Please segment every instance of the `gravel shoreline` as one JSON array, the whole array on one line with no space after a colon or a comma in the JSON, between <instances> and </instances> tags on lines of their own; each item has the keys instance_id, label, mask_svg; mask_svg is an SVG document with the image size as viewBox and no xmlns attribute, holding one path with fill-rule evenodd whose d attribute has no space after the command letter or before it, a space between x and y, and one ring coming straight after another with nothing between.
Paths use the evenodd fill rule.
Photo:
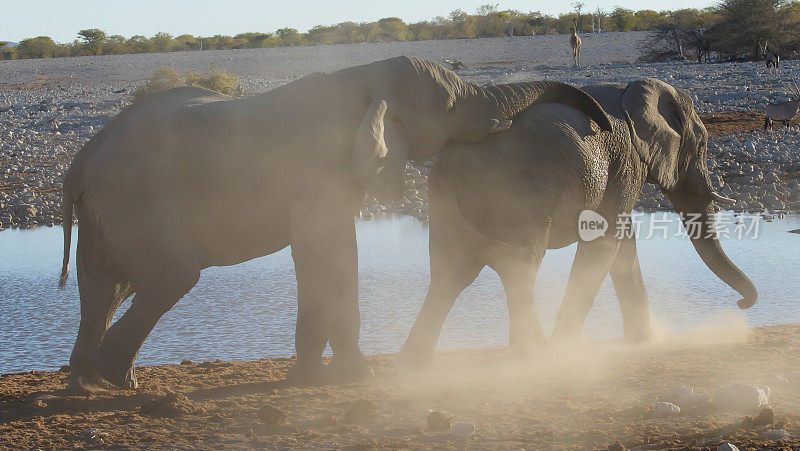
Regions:
<instances>
[{"instance_id":1,"label":"gravel shoreline","mask_svg":"<svg viewBox=\"0 0 800 451\"><path fill-rule=\"evenodd\" d=\"M481 84L553 78L580 86L597 81L625 82L651 75L691 92L699 112L761 112L766 101L786 99L777 79L769 77L760 63L699 64L676 62L653 64L635 63L635 45L644 33L610 33L585 36L586 66L576 70L567 66L568 45L563 36L548 36L358 45L325 46L312 48L243 50L10 61L0 63L0 229L51 226L61 224L61 185L64 172L80 147L130 102L129 93L159 66L198 70L211 64L238 75L248 93L261 93L314 71L329 70L406 53L431 59L456 56L469 66L459 74L468 81ZM709 168L722 195L736 199L733 210L776 214L800 212L800 138L793 134L743 131L711 138ZM427 220L427 163L408 165L404 201L383 207L368 198L360 216L365 219L393 214L409 214ZM648 211L672 208L669 203L653 186L647 186L637 208ZM800 61L787 61L782 70L783 77L800 79Z\"/></svg>"},{"instance_id":2,"label":"gravel shoreline","mask_svg":"<svg viewBox=\"0 0 800 451\"><path fill-rule=\"evenodd\" d=\"M300 387L285 383L284 376L295 360L290 358L232 362L212 361L138 367L140 389L79 396L66 392L69 369L0 375L0 448L23 449L111 448L244 449L377 449L715 449L727 441L743 449L796 449L800 444L800 353L800 325L785 325L748 329L742 324L729 323L674 336L648 346L624 346L614 341L587 341L580 346L542 355L529 366L512 363L507 347L436 352L436 368L421 374L397 372L394 355L367 356L378 375L367 383ZM769 387L769 421L759 421L761 398L749 396L754 385ZM446 424L438 430L427 421L432 409L453 416L453 428ZM663 416L658 407L668 400L680 409ZM735 404L717 393L739 394Z\"/></svg>"}]
</instances>

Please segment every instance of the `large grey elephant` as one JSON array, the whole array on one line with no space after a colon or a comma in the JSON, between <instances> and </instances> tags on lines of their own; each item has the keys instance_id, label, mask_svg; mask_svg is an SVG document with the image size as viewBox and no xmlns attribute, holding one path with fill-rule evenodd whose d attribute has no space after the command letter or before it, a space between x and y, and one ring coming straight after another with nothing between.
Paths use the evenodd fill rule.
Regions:
<instances>
[{"instance_id":1,"label":"large grey elephant","mask_svg":"<svg viewBox=\"0 0 800 451\"><path fill-rule=\"evenodd\" d=\"M613 132L601 133L584 114L568 106L552 104L534 105L521 112L508 132L475 143L451 145L439 156L430 176L430 246L431 280L427 296L400 356L401 363L412 365L429 363L443 323L457 296L487 264L500 275L508 301L512 353L527 355L545 339L534 300L534 280L545 251L579 242L563 301L555 325L553 340L576 340L603 280L610 272L620 304L626 338L640 340L650 336L649 305L637 257L635 238L625 214L630 214L646 181L656 184L683 216L695 248L706 265L720 278L743 296L738 305L746 309L755 303L758 295L752 283L728 258L720 246L714 226L712 201L728 202L713 191L707 168L707 132L686 93L656 79L646 79L628 84L597 84L584 87L612 117ZM580 241L578 220L583 210L591 210L603 217L609 226L605 234L594 240Z\"/></svg>"},{"instance_id":2,"label":"large grey elephant","mask_svg":"<svg viewBox=\"0 0 800 451\"><path fill-rule=\"evenodd\" d=\"M366 190L385 200L400 196L406 159L429 159L452 141L474 142L511 126L509 119L528 106L542 102L564 102L596 118L604 114L590 96L563 83L541 82L482 88L467 83L437 64L405 56L330 73L311 75L256 97L233 99L197 88L179 88L151 95L121 113L77 154L65 178L63 194L65 251L61 285L67 276L73 205L79 221L77 267L81 304L81 321L71 358L72 386L85 389L101 378L120 387L137 387L134 364L140 348L159 318L195 285L204 267L230 265L275 252L290 244L295 265L299 297L296 337L297 361L292 373L300 380L314 381L324 374L337 380L353 380L372 373L359 350L359 311L357 297L357 256L354 220ZM122 302L135 293L130 307L113 326L113 315ZM330 341L334 356L328 372L324 371L321 354Z\"/></svg>"}]
</instances>

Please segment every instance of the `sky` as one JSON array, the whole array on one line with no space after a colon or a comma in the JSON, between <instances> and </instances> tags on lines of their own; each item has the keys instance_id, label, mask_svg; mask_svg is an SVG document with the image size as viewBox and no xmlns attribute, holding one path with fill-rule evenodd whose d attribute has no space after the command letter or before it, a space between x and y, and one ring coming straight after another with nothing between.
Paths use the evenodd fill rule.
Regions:
<instances>
[{"instance_id":1,"label":"sky","mask_svg":"<svg viewBox=\"0 0 800 451\"><path fill-rule=\"evenodd\" d=\"M472 13L482 4L498 4L499 9L513 9L554 15L571 10L572 1L532 0L280 0L125 0L40 0L36 1L0 0L0 40L20 41L25 38L46 35L58 42L69 42L77 38L77 31L86 28L99 28L110 34L151 36L161 31L174 35L189 34L198 36L229 35L250 31L270 32L283 27L295 28L303 32L316 25L330 25L344 21L367 22L386 17L399 17L408 23L447 15L456 8ZM582 0L586 9L593 10L599 7L609 11L618 5L630 9L652 9L656 10L705 7L714 4L715 0Z\"/></svg>"}]
</instances>

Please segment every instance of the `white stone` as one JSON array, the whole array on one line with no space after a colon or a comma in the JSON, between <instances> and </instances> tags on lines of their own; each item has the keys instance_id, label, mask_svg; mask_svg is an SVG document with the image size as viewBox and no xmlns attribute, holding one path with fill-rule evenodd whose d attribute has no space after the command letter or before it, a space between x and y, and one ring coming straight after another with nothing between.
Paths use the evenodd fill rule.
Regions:
<instances>
[{"instance_id":1,"label":"white stone","mask_svg":"<svg viewBox=\"0 0 800 451\"><path fill-rule=\"evenodd\" d=\"M457 423L453 428L449 435L455 438L467 438L473 435L476 429L475 425L471 423Z\"/></svg>"},{"instance_id":2,"label":"white stone","mask_svg":"<svg viewBox=\"0 0 800 451\"><path fill-rule=\"evenodd\" d=\"M763 405L768 404L771 393L771 389L767 386L740 384L733 384L724 386L717 390L714 396L714 401L717 407L726 410L739 411L743 411L747 412L756 410Z\"/></svg>"},{"instance_id":3,"label":"white stone","mask_svg":"<svg viewBox=\"0 0 800 451\"><path fill-rule=\"evenodd\" d=\"M676 415L680 413L681 409L676 405L672 403L666 402L657 402L654 407L654 418L664 418Z\"/></svg>"},{"instance_id":4,"label":"white stone","mask_svg":"<svg viewBox=\"0 0 800 451\"><path fill-rule=\"evenodd\" d=\"M672 389L665 395L665 399L678 405L686 407L693 401L694 397L694 392L692 388L685 386L677 386Z\"/></svg>"},{"instance_id":5,"label":"white stone","mask_svg":"<svg viewBox=\"0 0 800 451\"><path fill-rule=\"evenodd\" d=\"M789 437L789 433L785 430L781 429L777 429L775 430L771 430L766 432L760 437L767 440L779 440L784 439Z\"/></svg>"}]
</instances>

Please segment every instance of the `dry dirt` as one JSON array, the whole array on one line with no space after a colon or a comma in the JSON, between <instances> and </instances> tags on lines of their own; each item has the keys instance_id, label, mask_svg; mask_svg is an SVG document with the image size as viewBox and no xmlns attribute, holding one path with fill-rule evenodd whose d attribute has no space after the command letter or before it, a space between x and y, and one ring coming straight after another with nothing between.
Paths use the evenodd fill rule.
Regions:
<instances>
[{"instance_id":1,"label":"dry dirt","mask_svg":"<svg viewBox=\"0 0 800 451\"><path fill-rule=\"evenodd\" d=\"M618 441L627 448L714 448L725 439L742 447L774 447L786 449L800 444L800 324L749 329L740 321L678 336L667 336L658 343L641 348L612 341L583 343L579 349L549 353L525 367L511 361L506 348L436 353L437 368L417 375L396 373L393 355L369 357L379 375L368 383L339 386L300 387L287 385L283 378L293 359L269 359L247 362L213 362L139 367L140 390L89 396L73 396L65 392L67 372L30 372L0 376L0 448L132 447L137 448L272 448L276 447L329 448L552 448L605 448ZM710 396L719 386L734 383L761 384L772 387L770 403L775 413L774 426L755 426L750 418L759 412L721 412L708 401L668 419L653 419L653 405L675 386L685 385ZM452 416L457 432L474 424L475 432L469 436L454 435L453 430L431 431L425 423L430 408ZM790 432L790 439L778 442L761 440L762 433L776 427Z\"/></svg>"},{"instance_id":2,"label":"dry dirt","mask_svg":"<svg viewBox=\"0 0 800 451\"><path fill-rule=\"evenodd\" d=\"M709 113L699 114L707 130L710 137L722 136L742 131L753 131L763 129L764 114L756 112L720 112L716 113Z\"/></svg>"}]
</instances>

